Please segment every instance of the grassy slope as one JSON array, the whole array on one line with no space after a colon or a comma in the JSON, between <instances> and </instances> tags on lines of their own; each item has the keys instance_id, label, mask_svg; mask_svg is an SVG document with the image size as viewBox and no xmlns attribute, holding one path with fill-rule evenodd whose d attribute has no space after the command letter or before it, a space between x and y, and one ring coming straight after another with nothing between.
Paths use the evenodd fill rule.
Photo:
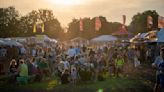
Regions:
<instances>
[{"instance_id":1,"label":"grassy slope","mask_svg":"<svg viewBox=\"0 0 164 92\"><path fill-rule=\"evenodd\" d=\"M44 82L36 83L31 83L27 85L20 86L16 85L1 85L0 88L1 92L8 91L8 92L13 91L11 92L18 91L29 92L33 91L42 92L48 91L59 92L95 92L99 89L103 89L107 91L104 92L152 92L152 88L154 83L153 84L150 78L154 77L151 74L150 76L150 72L153 73L151 68L151 70L145 66L144 65L144 69L147 68L146 70L141 69L141 70L132 74L132 76L127 78L128 77L119 78L109 77L104 81L100 82L96 81L97 82L92 82L77 84L76 86L71 84L63 85L57 85L56 86L57 82L56 80L52 80Z\"/></svg>"}]
</instances>

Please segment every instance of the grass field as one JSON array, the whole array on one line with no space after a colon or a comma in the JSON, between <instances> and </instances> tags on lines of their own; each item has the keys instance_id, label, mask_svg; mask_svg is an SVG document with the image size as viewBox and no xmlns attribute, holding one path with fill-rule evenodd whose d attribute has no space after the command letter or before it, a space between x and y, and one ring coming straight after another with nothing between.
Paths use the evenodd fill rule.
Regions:
<instances>
[{"instance_id":1,"label":"grass field","mask_svg":"<svg viewBox=\"0 0 164 92\"><path fill-rule=\"evenodd\" d=\"M152 92L153 87L154 83L152 80L152 78L155 78L149 73L153 73L153 72L147 69L145 70L142 69L138 72L133 73L130 77L107 77L105 81L96 81L94 82L92 81L84 83L80 83L76 85L71 84L63 85L59 85L56 79L51 80L42 82L30 83L26 85L12 85L14 84L6 85L1 85L0 88L1 92L48 92L46 91L55 92L102 92L102 90L104 90L103 92Z\"/></svg>"}]
</instances>

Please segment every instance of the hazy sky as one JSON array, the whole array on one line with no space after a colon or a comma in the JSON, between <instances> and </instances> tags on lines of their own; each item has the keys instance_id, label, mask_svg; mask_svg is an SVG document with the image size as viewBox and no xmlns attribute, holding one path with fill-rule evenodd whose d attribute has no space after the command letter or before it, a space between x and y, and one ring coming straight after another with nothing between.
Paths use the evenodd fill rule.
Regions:
<instances>
[{"instance_id":1,"label":"hazy sky","mask_svg":"<svg viewBox=\"0 0 164 92\"><path fill-rule=\"evenodd\" d=\"M34 10L42 8L50 9L54 11L54 13L55 17L59 20L62 25L63 26L67 26L67 25L73 18L77 18L90 17L92 18L96 16L102 16L106 17L108 21L117 22L122 22L122 15L126 15L127 16L127 20L126 24L128 25L130 23L132 16L138 12L142 12L146 10L155 10L160 14L158 15L164 16L164 0L0 0L0 7L4 7L13 6L19 11L21 15L25 15L26 14L32 10Z\"/></svg>"}]
</instances>

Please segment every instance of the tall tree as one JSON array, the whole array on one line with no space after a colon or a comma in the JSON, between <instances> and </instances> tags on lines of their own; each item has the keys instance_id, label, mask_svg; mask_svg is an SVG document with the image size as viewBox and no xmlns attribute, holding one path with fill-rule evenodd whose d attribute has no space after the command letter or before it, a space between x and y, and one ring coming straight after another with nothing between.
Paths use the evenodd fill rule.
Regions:
<instances>
[{"instance_id":1,"label":"tall tree","mask_svg":"<svg viewBox=\"0 0 164 92\"><path fill-rule=\"evenodd\" d=\"M67 33L69 37L69 39L74 38L79 36L80 30L80 24L79 20L74 18L74 19L71 20L73 21L68 24L68 32Z\"/></svg>"},{"instance_id":2,"label":"tall tree","mask_svg":"<svg viewBox=\"0 0 164 92\"><path fill-rule=\"evenodd\" d=\"M99 18L101 22L101 27L98 32L97 30L96 32L95 27L95 21L96 17L95 17L91 19L92 18L88 18L86 17L81 19L83 23L83 31L80 31L80 19L73 19L72 22L69 23L68 33L66 34L70 34L67 36L69 36L71 40L71 38L80 37L78 36L88 39L90 39L97 36L106 34L110 34L117 31L121 24L122 23L113 22L115 23L109 22L107 21L105 17L101 16L99 16Z\"/></svg>"},{"instance_id":3,"label":"tall tree","mask_svg":"<svg viewBox=\"0 0 164 92\"><path fill-rule=\"evenodd\" d=\"M19 32L18 27L19 29L18 25L19 21L18 22L19 18L19 14L18 11L16 11L14 7L10 7L6 8L0 8L0 37L12 37L18 35Z\"/></svg>"},{"instance_id":4,"label":"tall tree","mask_svg":"<svg viewBox=\"0 0 164 92\"><path fill-rule=\"evenodd\" d=\"M45 34L49 36L54 38L58 38L59 36L60 31L63 31L59 21L56 19L54 15L52 10L42 9L38 9L40 10L33 10L30 12L25 16L21 17L20 25L23 26L20 28L24 29L23 33L27 35L25 36L40 34ZM35 23L44 23L44 28L45 32L43 33L38 32L38 31L35 33L33 33L34 22Z\"/></svg>"},{"instance_id":5,"label":"tall tree","mask_svg":"<svg viewBox=\"0 0 164 92\"><path fill-rule=\"evenodd\" d=\"M133 16L132 21L133 22L131 22L129 27L132 29L133 29L133 33L135 34L145 32L147 32L147 16L149 16L150 15L153 19L153 29L157 29L157 23L158 13L154 10L147 10L149 11L145 11L142 13L137 13L137 14Z\"/></svg>"}]
</instances>

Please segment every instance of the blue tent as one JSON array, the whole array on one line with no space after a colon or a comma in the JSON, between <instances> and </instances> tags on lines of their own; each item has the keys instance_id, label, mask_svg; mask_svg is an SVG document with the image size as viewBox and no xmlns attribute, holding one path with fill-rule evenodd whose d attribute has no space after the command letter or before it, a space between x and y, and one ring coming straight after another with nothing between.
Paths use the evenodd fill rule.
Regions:
<instances>
[{"instance_id":1,"label":"blue tent","mask_svg":"<svg viewBox=\"0 0 164 92\"><path fill-rule=\"evenodd\" d=\"M161 28L159 32L157 32L157 39L158 37L157 42L164 42L164 28Z\"/></svg>"}]
</instances>

